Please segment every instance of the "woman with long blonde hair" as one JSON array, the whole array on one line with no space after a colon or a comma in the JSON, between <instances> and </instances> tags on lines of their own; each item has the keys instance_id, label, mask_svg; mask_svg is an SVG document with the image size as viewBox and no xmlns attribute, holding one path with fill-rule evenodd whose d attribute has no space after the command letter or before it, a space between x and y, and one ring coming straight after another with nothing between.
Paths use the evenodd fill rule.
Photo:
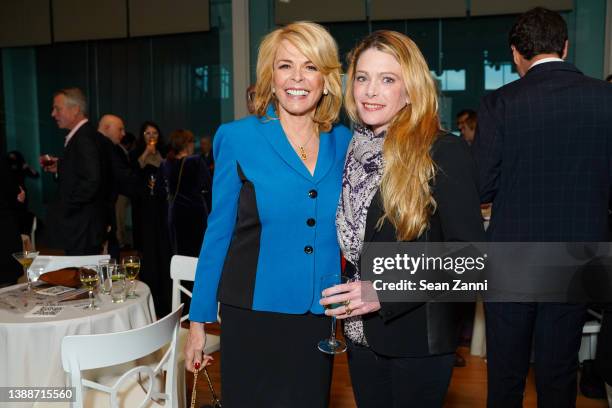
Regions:
<instances>
[{"instance_id":1,"label":"woman with long blonde hair","mask_svg":"<svg viewBox=\"0 0 612 408\"><path fill-rule=\"evenodd\" d=\"M478 242L484 240L474 168L468 148L464 141L441 130L438 115L437 91L427 65L417 45L405 35L391 31L378 31L363 39L350 53L345 104L347 112L356 125L344 167L342 192L336 219L339 243L347 262L346 273L357 281L325 290L321 304L343 303L347 306L325 311L345 320L344 329L349 345L349 366L356 400L359 407L442 407L452 372L459 320L455 313L458 307L454 304L401 302L387 303L379 301L371 282L360 280L360 258L366 242L417 241L427 242L458 241Z\"/></svg>"}]
</instances>

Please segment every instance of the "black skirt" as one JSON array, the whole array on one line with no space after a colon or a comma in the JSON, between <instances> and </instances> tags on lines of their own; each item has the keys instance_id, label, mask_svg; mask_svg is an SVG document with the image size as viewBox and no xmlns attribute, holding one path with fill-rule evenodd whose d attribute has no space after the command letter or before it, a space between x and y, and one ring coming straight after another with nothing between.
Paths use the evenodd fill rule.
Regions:
<instances>
[{"instance_id":1,"label":"black skirt","mask_svg":"<svg viewBox=\"0 0 612 408\"><path fill-rule=\"evenodd\" d=\"M221 341L221 364L222 402L224 408L300 408L324 408L328 406L333 361L332 357L319 351L316 346L320 340L329 337L331 324L330 318L311 314L299 315L253 311L222 304L221 309L222 328Z\"/></svg>"}]
</instances>

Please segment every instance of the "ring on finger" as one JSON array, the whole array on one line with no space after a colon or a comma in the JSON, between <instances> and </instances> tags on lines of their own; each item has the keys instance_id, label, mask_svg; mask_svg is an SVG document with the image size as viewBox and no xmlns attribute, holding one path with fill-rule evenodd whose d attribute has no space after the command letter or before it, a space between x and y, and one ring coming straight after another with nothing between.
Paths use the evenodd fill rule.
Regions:
<instances>
[{"instance_id":1,"label":"ring on finger","mask_svg":"<svg viewBox=\"0 0 612 408\"><path fill-rule=\"evenodd\" d=\"M353 310L350 307L350 300L347 300L345 304L345 313L350 316Z\"/></svg>"}]
</instances>

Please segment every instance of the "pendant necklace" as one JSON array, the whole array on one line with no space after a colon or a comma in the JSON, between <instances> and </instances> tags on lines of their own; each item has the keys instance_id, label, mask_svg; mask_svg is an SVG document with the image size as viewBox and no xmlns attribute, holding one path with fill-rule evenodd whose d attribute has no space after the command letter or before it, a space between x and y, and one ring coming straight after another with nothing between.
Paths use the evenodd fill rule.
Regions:
<instances>
[{"instance_id":1,"label":"pendant necklace","mask_svg":"<svg viewBox=\"0 0 612 408\"><path fill-rule=\"evenodd\" d=\"M289 136L287 133L287 137L289 141L292 146L297 147L298 153L301 159L305 162L307 161L307 156L305 148L306 148L312 139L314 135L314 133L313 132L306 142L302 145L298 145L295 143L293 141Z\"/></svg>"}]
</instances>

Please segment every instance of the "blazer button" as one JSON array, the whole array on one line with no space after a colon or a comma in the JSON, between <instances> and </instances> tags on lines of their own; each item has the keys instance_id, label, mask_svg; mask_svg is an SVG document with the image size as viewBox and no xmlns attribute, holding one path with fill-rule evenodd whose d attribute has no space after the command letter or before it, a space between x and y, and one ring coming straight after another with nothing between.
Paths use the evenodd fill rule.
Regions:
<instances>
[{"instance_id":1,"label":"blazer button","mask_svg":"<svg viewBox=\"0 0 612 408\"><path fill-rule=\"evenodd\" d=\"M317 198L318 194L317 190L313 189L309 191L308 196L313 199Z\"/></svg>"},{"instance_id":2,"label":"blazer button","mask_svg":"<svg viewBox=\"0 0 612 408\"><path fill-rule=\"evenodd\" d=\"M306 222L308 226L313 227L316 223L315 219L313 218L308 218Z\"/></svg>"},{"instance_id":3,"label":"blazer button","mask_svg":"<svg viewBox=\"0 0 612 408\"><path fill-rule=\"evenodd\" d=\"M307 254L312 254L313 252L313 247L309 245L304 247L304 252Z\"/></svg>"}]
</instances>

